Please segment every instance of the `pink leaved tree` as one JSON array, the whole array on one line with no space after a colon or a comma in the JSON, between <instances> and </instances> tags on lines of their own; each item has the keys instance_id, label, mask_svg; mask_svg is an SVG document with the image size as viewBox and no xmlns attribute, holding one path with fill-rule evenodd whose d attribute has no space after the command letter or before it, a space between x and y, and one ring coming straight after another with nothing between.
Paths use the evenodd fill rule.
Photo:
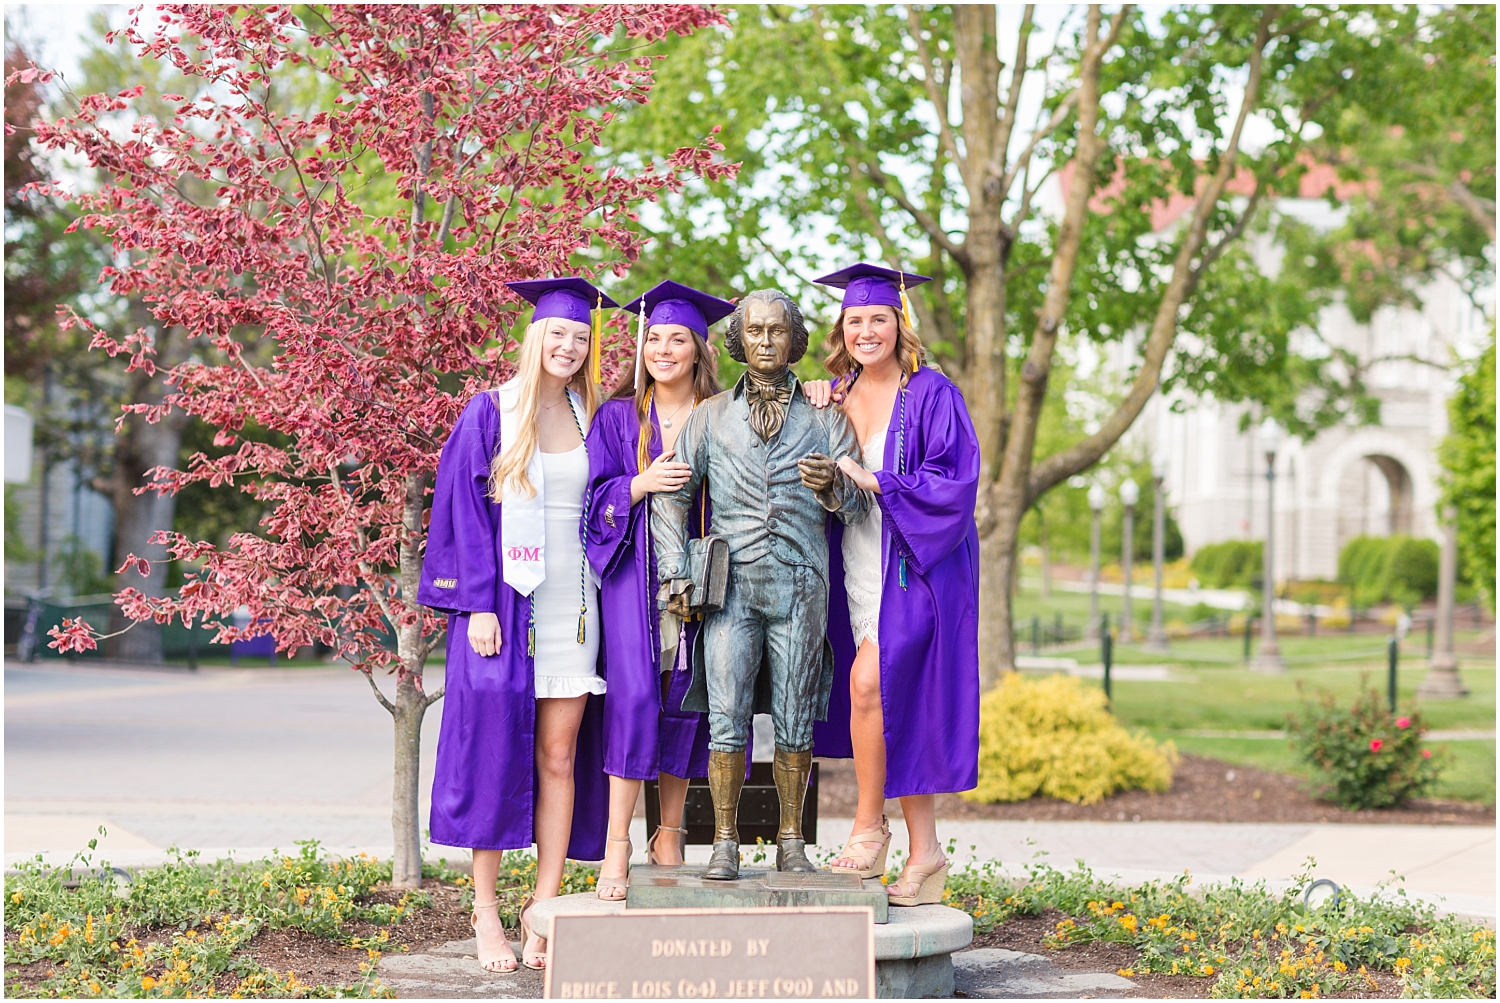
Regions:
<instances>
[{"instance_id":1,"label":"pink leaved tree","mask_svg":"<svg viewBox=\"0 0 1500 1003\"><path fill-rule=\"evenodd\" d=\"M155 332L175 327L198 342L197 358L158 373L168 390L160 404L127 407L155 422L178 410L215 426L223 456L193 455L182 470L158 466L142 490L172 493L194 482L250 493L266 512L259 525L219 545L164 532L151 539L188 570L178 594L155 596L127 587L115 599L130 620L214 622L248 606L249 626L219 628L220 643L269 632L284 652L320 641L362 672L394 722L393 883L406 888L420 883L419 738L424 713L442 694L423 688L424 663L443 638L445 620L416 604L431 479L443 441L468 397L506 376L519 302L502 283L572 271L582 251L619 269L638 254L632 209L696 177L726 176L712 139L634 172L596 169L589 160L613 107L648 100L652 65L632 52L670 32L686 33L715 20L706 8L684 5L335 5L292 7L160 6L111 39L178 68L191 96L168 95L176 110L171 122L131 114L136 91L83 96L70 116L36 123L36 143L82 158L100 182L86 189L49 182L40 191L77 204L81 223L111 237L117 262L100 276L113 292L146 303L155 324L118 337L71 312L64 319L91 332L93 346L152 374ZM54 648L92 649L98 638L86 624L70 621L53 631ZM147 570L147 560L131 555L123 569Z\"/></svg>"}]
</instances>

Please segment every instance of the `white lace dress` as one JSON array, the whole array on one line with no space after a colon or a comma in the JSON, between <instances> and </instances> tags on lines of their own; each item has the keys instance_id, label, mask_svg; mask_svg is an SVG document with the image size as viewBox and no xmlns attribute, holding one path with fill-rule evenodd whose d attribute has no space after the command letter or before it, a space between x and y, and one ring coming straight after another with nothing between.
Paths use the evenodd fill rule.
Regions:
<instances>
[{"instance_id":1,"label":"white lace dress","mask_svg":"<svg viewBox=\"0 0 1500 1003\"><path fill-rule=\"evenodd\" d=\"M842 548L850 621L856 649L867 639L879 645L878 631L883 580L882 555L883 513L877 504L872 504L867 517L858 524L845 527ZM866 470L873 472L881 469L887 427L883 427L867 442L862 444L863 464Z\"/></svg>"},{"instance_id":2,"label":"white lace dress","mask_svg":"<svg viewBox=\"0 0 1500 1003\"><path fill-rule=\"evenodd\" d=\"M588 484L589 468L586 448L581 445L566 453L541 453L545 491L545 580L535 589L535 694L537 698L569 698L588 693L604 694L606 682L596 674L600 637L597 589L583 571L583 550L579 535L583 498ZM586 601L585 643L577 643L580 600Z\"/></svg>"}]
</instances>

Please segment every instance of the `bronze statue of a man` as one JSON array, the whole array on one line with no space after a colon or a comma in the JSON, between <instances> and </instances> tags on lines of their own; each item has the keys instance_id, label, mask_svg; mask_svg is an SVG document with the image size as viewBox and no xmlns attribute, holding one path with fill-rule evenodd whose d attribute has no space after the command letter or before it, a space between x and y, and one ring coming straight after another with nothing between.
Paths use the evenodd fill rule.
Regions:
<instances>
[{"instance_id":1,"label":"bronze statue of a man","mask_svg":"<svg viewBox=\"0 0 1500 1003\"><path fill-rule=\"evenodd\" d=\"M832 680L832 660L826 644L828 593L827 513L834 512L847 524L864 519L871 499L835 466L840 456L860 457L854 428L838 407L817 410L806 401L789 366L806 352L808 336L801 312L790 298L775 290L756 290L743 298L730 323L725 344L732 357L749 367L735 387L700 404L686 422L676 444L676 459L691 466L690 478L676 493L654 496L652 522L662 583L686 579L687 514L693 494L706 477L715 533L727 540L731 568L723 609L707 616L694 660L694 679L682 709L709 713L709 783L717 820L713 853L705 878L732 879L738 876L739 854L736 818L754 712L771 712L775 733L774 775L780 802L777 866L782 871L812 871L800 828L812 757L812 725L826 715ZM667 607L685 610L685 597L674 594Z\"/></svg>"}]
</instances>

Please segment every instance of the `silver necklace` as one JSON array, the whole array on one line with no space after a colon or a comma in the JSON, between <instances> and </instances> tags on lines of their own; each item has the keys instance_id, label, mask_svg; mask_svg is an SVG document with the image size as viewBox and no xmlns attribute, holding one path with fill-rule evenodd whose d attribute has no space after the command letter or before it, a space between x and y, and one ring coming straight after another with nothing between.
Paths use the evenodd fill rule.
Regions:
<instances>
[{"instance_id":1,"label":"silver necklace","mask_svg":"<svg viewBox=\"0 0 1500 1003\"><path fill-rule=\"evenodd\" d=\"M691 397L676 407L670 415L661 418L661 424L666 428L672 428L674 419L684 406L693 402Z\"/></svg>"}]
</instances>

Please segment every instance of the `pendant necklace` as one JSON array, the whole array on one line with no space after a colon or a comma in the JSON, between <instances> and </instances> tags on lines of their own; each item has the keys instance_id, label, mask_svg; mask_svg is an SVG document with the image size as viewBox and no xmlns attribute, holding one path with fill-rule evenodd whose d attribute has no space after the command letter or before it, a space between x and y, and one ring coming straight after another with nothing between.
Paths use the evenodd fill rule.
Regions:
<instances>
[{"instance_id":1,"label":"pendant necklace","mask_svg":"<svg viewBox=\"0 0 1500 1003\"><path fill-rule=\"evenodd\" d=\"M681 411L682 407L692 402L692 398L689 398L673 410L672 415L659 418L664 428L672 428L675 416Z\"/></svg>"}]
</instances>

